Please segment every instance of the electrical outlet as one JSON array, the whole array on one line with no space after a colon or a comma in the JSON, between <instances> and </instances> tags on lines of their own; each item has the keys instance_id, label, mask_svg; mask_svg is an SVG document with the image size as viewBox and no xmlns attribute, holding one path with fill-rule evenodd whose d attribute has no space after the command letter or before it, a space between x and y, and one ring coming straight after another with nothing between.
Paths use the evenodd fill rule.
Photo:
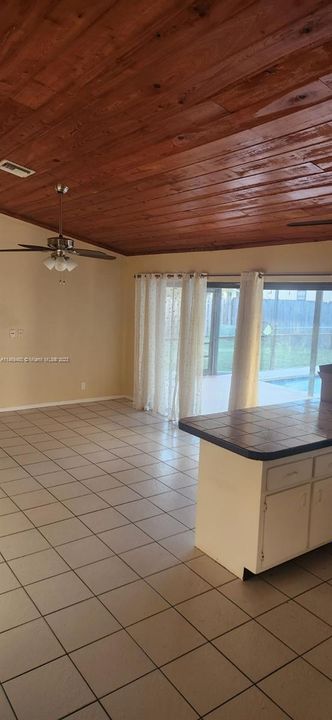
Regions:
<instances>
[{"instance_id":1,"label":"electrical outlet","mask_svg":"<svg viewBox=\"0 0 332 720\"><path fill-rule=\"evenodd\" d=\"M9 336L11 339L15 339L17 337L17 333L16 329L13 328L9 330Z\"/></svg>"},{"instance_id":2,"label":"electrical outlet","mask_svg":"<svg viewBox=\"0 0 332 720\"><path fill-rule=\"evenodd\" d=\"M86 390L86 384L85 382L81 382L81 390L84 391Z\"/></svg>"}]
</instances>

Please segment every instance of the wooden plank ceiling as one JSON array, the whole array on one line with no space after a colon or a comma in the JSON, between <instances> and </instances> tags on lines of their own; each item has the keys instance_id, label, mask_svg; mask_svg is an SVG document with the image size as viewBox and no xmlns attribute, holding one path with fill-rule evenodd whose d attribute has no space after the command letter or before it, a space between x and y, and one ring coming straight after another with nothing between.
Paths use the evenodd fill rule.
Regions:
<instances>
[{"instance_id":1,"label":"wooden plank ceiling","mask_svg":"<svg viewBox=\"0 0 332 720\"><path fill-rule=\"evenodd\" d=\"M36 170L36 174L25 180L0 172L0 211L55 229L58 212L53 187L60 180L71 186L65 207L65 233L127 255L301 242L332 238L332 227L288 228L288 221L332 217L332 2L309 0L92 0L1 0L0 9L0 156Z\"/></svg>"}]
</instances>

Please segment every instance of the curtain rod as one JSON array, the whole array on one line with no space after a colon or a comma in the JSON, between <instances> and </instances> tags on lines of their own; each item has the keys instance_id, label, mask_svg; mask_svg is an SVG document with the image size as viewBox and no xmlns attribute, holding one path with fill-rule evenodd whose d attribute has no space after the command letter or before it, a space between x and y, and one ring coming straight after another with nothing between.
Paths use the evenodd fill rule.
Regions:
<instances>
[{"instance_id":1,"label":"curtain rod","mask_svg":"<svg viewBox=\"0 0 332 720\"><path fill-rule=\"evenodd\" d=\"M167 272L163 273L159 272L135 273L133 278L139 278L143 277L147 275L154 275L158 277L166 276L167 278L176 277L180 278L184 275L188 275L191 277L197 276L202 277L209 277L208 273L203 272L191 271L188 272L184 271L180 271L176 272Z\"/></svg>"},{"instance_id":2,"label":"curtain rod","mask_svg":"<svg viewBox=\"0 0 332 720\"><path fill-rule=\"evenodd\" d=\"M327 277L332 276L332 272L301 273L296 272L286 273L264 273L263 271L259 271L259 275L262 277L283 277L281 278L290 277L316 277ZM196 272L197 275L204 277L225 278L240 278L242 274L236 273L221 274L215 273L210 273ZM180 277L185 274L192 275L196 273L192 272L188 272L188 273L184 272L167 272L164 274L168 277L174 277L178 276ZM159 272L150 272L146 273L138 273L134 274L134 277L141 277L144 275L156 275L160 276L163 274Z\"/></svg>"},{"instance_id":3,"label":"curtain rod","mask_svg":"<svg viewBox=\"0 0 332 720\"><path fill-rule=\"evenodd\" d=\"M290 273L269 273L259 272L260 276L265 277L319 277L332 276L332 273L328 272L306 273L296 273L298 272ZM241 275L237 273L222 274L212 273L208 273L208 277L219 277L223 278L228 277L241 277Z\"/></svg>"}]
</instances>

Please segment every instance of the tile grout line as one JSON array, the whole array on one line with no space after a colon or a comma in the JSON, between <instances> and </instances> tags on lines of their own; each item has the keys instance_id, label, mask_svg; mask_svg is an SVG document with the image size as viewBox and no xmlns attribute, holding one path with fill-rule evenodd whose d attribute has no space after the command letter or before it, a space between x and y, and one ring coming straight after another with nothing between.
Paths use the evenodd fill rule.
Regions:
<instances>
[{"instance_id":1,"label":"tile grout line","mask_svg":"<svg viewBox=\"0 0 332 720\"><path fill-rule=\"evenodd\" d=\"M144 654L148 657L155 667L155 668L159 668L158 667L146 652L132 636L128 633L127 632L126 627L116 618L115 618L119 624L121 626L122 630L116 631L114 632L118 632L125 631L127 635L128 634L131 639ZM64 647L55 634L53 630L47 621L47 615L41 615L41 617L43 617L48 626L51 630L55 638L58 640L65 651L66 654L72 662L74 661L70 658L69 652L68 654ZM88 590L93 593L93 596L102 603L104 607L106 607L101 599L87 586ZM81 582L83 582L83 584L87 584L76 574L75 569L72 569L72 570ZM87 682L83 675L80 672L75 663L73 663L74 665L78 670L84 681ZM36 608L38 612L40 612L38 607L35 603L31 597L31 599ZM91 641L91 643L88 643L81 647L85 647L88 645L92 644L97 641ZM139 572L138 574L137 572L138 577L142 580L145 581L143 576L140 576ZM27 673L26 672L30 672L31 670L20 674L21 675L15 676L18 677ZM72 605L66 607L71 607L80 603L73 603ZM123 687L127 685L130 685L132 681L128 683L127 683L123 686L119 686L122 687ZM109 634L111 635L107 635L104 637L108 637L114 634L114 633ZM22 586L22 589L26 592L25 588L26 587ZM190 705L189 701L185 698L184 698L189 705ZM15 576L18 581L19 582L20 582L15 573L14 574ZM57 552L56 549L56 547L52 546L55 551ZM89 683L87 683L88 687L92 690L90 687ZM145 674L151 674L149 673L155 671L153 670L148 673ZM180 560L178 564L182 564ZM205 642L201 644L203 645L206 644ZM198 632L196 628L193 628L197 631L195 632ZM123 584L122 586L118 586L120 587L124 587ZM109 614L113 617L112 613ZM202 636L202 640L203 638L205 639L203 635ZM179 690L177 691L182 695ZM62 609L66 609L64 608L60 608L60 610ZM117 690L121 688L116 688L116 690ZM118 558L119 556L115 554ZM129 567L131 566L127 566L131 569L133 569ZM107 607L108 612L110 612ZM71 651L71 652L75 652L76 650L75 651ZM80 602L84 602L83 600ZM99 638L97 639L101 639L103 638ZM111 693L107 693L107 695L109 694ZM30 597L29 593L28 596ZM170 610L172 607L171 605ZM36 528L37 530L39 529L37 528ZM95 533L92 534L95 535ZM58 555L60 554L58 553L57 553ZM105 593L100 593L103 594ZM160 613L155 613L158 614ZM183 653L186 654L188 653ZM44 663L47 664L49 663ZM37 668L32 668L35 669Z\"/></svg>"},{"instance_id":2,"label":"tile grout line","mask_svg":"<svg viewBox=\"0 0 332 720\"><path fill-rule=\"evenodd\" d=\"M186 564L185 561L181 561L181 559L178 564L182 564L186 566ZM153 539L152 539L152 542L156 542L157 544L160 544L159 542ZM149 576L144 576L140 578L143 579L143 581L145 581L145 577L149 577ZM115 556L119 557L119 554L116 553L114 553ZM92 534L95 535L96 537L99 537L96 535L96 533L94 533L92 530ZM319 586L320 584L324 584L324 581L321 582L321 583L319 583ZM207 642L209 642L211 644L212 644L211 641L208 640ZM75 570L72 569L72 568L68 568L72 570L75 572ZM150 577L151 575L156 574L156 573L152 573L152 574L150 574ZM252 618L250 618L250 620L247 621L247 622L250 622ZM37 527L35 526L38 532L38 526ZM58 552L56 551L56 548L53 547L53 549L55 549L56 552ZM198 575L198 573L196 573L198 575L198 577L202 577ZM98 597L98 596L96 596L94 593L95 597ZM289 600L289 598L287 598L287 601ZM63 504L63 503L61 503L61 501L59 501L60 503ZM194 629L197 631L197 628ZM108 549L110 549L107 545ZM161 571L157 571L157 573ZM171 605L171 607L175 607ZM123 627L121 623L119 623ZM110 506L110 507L113 507L113 506ZM132 523L132 524L135 524L135 523ZM161 547L164 547L161 545ZM94 564L94 563L91 563L91 564ZM206 592L209 592L209 591L206 591ZM233 603L233 604L236 604L236 603ZM75 478L76 481L77 479ZM156 517L158 517L157 515ZM61 558L62 560L63 558ZM80 578L80 580L82 579ZM160 594L159 592L158 594ZM162 595L161 597L163 597ZM182 615L181 617L183 617ZM204 637L204 635L202 637ZM189 652L191 652L190 650ZM221 652L220 650L219 652ZM187 653L185 653L186 655ZM77 481L80 482L80 481ZM126 488L126 485L125 485ZM53 504L53 503L50 503ZM66 506L63 506L66 507ZM175 533L178 534L178 533ZM172 536L169 536L172 537ZM59 553L58 553L59 556ZM218 590L219 590L219 587ZM192 626L195 627L195 626ZM241 673L244 674L244 673ZM249 681L252 682L252 681ZM62 522L60 521L60 522ZM231 601L231 602L233 602ZM309 611L309 612L311 612ZM279 640L279 641L281 641ZM204 644L206 644L204 643ZM68 654L66 653L66 654ZM297 655L299 655L297 654ZM298 656L298 657L300 657ZM171 662L173 662L171 661ZM241 671L241 672L243 672ZM178 692L180 692L178 691ZM95 494L95 493L94 493ZM15 502L15 501L14 501ZM15 503L16 504L16 503ZM143 546L144 547L144 546ZM122 558L121 558L122 559ZM177 558L176 558L177 559ZM98 562L98 561L97 561ZM129 566L130 567L130 566ZM293 599L293 598L292 598ZM181 614L180 614L181 615ZM55 636L56 637L56 636ZM60 643L61 644L61 643Z\"/></svg>"},{"instance_id":3,"label":"tile grout line","mask_svg":"<svg viewBox=\"0 0 332 720\"><path fill-rule=\"evenodd\" d=\"M138 646L140 650L144 652L145 655L149 658L156 668L160 669L155 663L152 659L148 654L130 634L131 633L128 633L130 637L135 643ZM200 647L206 644L211 644L210 641L206 639L204 635L198 631L197 630L188 620L187 622L193 627L195 631L202 635L202 639L206 642L202 642L202 644L197 647ZM58 639L51 627L50 628L49 624L46 619L47 616L43 615L42 616L47 623L48 627L52 630L52 632L56 639ZM89 587L87 586L90 592L93 592L93 595L104 605L103 601L92 591L91 591ZM177 693L178 691L180 694L191 707L193 707L189 701L183 696L181 692L177 689ZM117 618L116 619L117 621L125 632L127 632L126 627L122 625L123 624L119 622ZM173 608L179 614L182 619L184 617L178 612L174 606L170 605L170 608L168 609L172 609ZM187 651L189 652L184 653L179 656L178 656L174 659L178 659L178 657L181 657L187 654L192 651ZM137 573L141 580L145 581L145 578L138 573ZM90 644L94 644L92 643L97 641L92 641L92 642L87 644L81 647L85 647ZM82 582L82 580L77 574L73 568L73 572L75 572L75 574ZM163 599L164 599L162 595L156 591L162 598ZM186 563L181 563L181 561L180 560L178 564L184 564ZM37 611L39 612L38 606L36 606ZM70 657L66 650L65 653ZM62 643L60 641L61 646L63 647ZM125 684L128 685L132 683L127 683ZM23 588L25 591L26 592L25 588L23 586ZM72 606L78 603L74 603ZM114 634L112 632L110 636ZM85 680L84 676L82 676L84 680ZM121 688L117 688L116 690L120 689ZM89 687L91 686L87 683ZM77 667L75 664L74 662L75 667ZM18 578L17 578L19 582L20 582ZM32 598L31 598L33 602L34 602ZM155 614L159 614L161 613L157 613ZM25 674L27 673L23 673L21 674ZM107 693L107 695L109 694L111 693ZM56 551L56 548L52 548L55 549ZM149 617L153 617L153 614L152 616ZM117 557L119 557L118 554ZM107 608L106 608L107 610L109 609ZM113 614L111 613L110 613L111 615ZM109 635L105 636L108 637L108 636ZM85 585L84 581L83 582ZM124 586L119 586L122 587ZM147 619L149 618L144 618ZM117 631L120 632L122 631ZM25 671L28 672L30 671ZM149 671L152 672L154 671ZM120 686L123 687L125 686ZM120 559L122 559L121 557ZM131 567L130 569L132 569ZM199 575L198 577L200 577ZM104 594L103 592L102 594ZM82 600L81 602L83 602ZM65 609L64 607L63 609ZM162 610L161 612L163 612ZM47 664L46 662L45 664ZM148 672L147 674L149 674ZM58 554L59 556L59 553ZM16 575L15 576L16 578ZM212 587L211 588L212 590ZM29 596L30 598L30 595Z\"/></svg>"}]
</instances>

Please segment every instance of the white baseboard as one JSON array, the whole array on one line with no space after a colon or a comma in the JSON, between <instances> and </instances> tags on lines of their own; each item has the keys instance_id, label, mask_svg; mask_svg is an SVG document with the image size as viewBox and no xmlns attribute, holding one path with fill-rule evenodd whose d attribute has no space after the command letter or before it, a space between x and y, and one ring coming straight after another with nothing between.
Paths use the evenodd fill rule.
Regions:
<instances>
[{"instance_id":1,"label":"white baseboard","mask_svg":"<svg viewBox=\"0 0 332 720\"><path fill-rule=\"evenodd\" d=\"M91 402L97 402L109 400L126 399L131 399L127 396L122 394L120 395L115 395L98 397L90 398L79 398L72 400L63 400L41 403L24 405L18 406L4 407L0 408L0 413L5 412L12 412L21 410L34 409L57 406L79 404L85 404Z\"/></svg>"}]
</instances>

